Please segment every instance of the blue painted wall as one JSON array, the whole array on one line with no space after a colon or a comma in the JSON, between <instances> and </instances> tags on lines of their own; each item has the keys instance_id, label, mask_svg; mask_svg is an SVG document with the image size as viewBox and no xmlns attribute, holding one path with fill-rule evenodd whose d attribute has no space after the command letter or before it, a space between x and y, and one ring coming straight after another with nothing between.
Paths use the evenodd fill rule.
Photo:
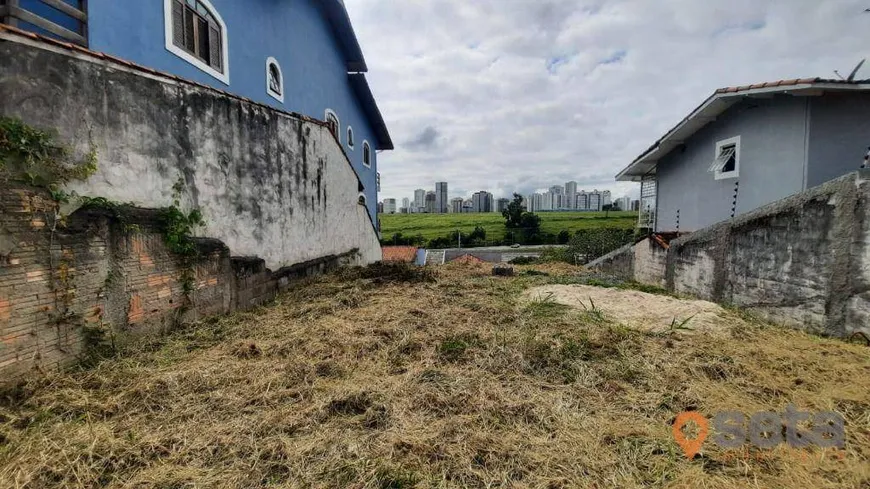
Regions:
<instances>
[{"instance_id":1,"label":"blue painted wall","mask_svg":"<svg viewBox=\"0 0 870 489\"><path fill-rule=\"evenodd\" d=\"M268 105L323 120L328 107L338 115L341 124L340 141L366 189L367 205L372 218L376 219L377 189L376 138L348 82L345 58L328 22L312 0L210 0L226 24L229 52L229 86L165 49L164 0L88 0L89 48L237 94ZM272 56L279 62L284 78L284 104L269 96L266 91L266 60ZM37 13L53 15L53 20L64 22L54 11L35 0L26 0ZM362 164L364 139L372 146L372 165L369 169ZM355 146L352 150L347 144L347 125L353 126Z\"/></svg>"},{"instance_id":2,"label":"blue painted wall","mask_svg":"<svg viewBox=\"0 0 870 489\"><path fill-rule=\"evenodd\" d=\"M807 130L809 97L795 97L788 95L781 95L771 99L749 99L739 103L688 139L684 151L676 149L659 161L657 169L658 186L656 231L672 231L676 229L679 209L679 231L695 231L731 217L735 185L739 181L737 215L744 213L803 190L806 164ZM740 177L718 180L708 170L714 159L716 142L736 136L741 136Z\"/></svg>"}]
</instances>

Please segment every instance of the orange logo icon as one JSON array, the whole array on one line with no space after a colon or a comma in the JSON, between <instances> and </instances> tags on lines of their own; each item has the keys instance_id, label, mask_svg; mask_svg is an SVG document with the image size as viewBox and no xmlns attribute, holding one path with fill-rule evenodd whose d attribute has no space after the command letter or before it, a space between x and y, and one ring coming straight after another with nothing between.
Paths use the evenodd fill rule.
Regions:
<instances>
[{"instance_id":1,"label":"orange logo icon","mask_svg":"<svg viewBox=\"0 0 870 489\"><path fill-rule=\"evenodd\" d=\"M687 457L691 460L700 450L709 432L709 427L708 422L702 414L694 411L680 413L675 420L672 429L674 437L677 443L683 450ZM691 440L687 438L682 429L687 426L689 422L694 422L698 428L698 433L696 438Z\"/></svg>"}]
</instances>

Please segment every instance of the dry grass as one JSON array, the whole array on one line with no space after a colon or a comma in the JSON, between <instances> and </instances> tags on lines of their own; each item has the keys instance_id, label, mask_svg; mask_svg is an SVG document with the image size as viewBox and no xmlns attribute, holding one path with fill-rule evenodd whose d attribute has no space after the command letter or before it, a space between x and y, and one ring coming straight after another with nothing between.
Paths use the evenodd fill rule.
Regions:
<instances>
[{"instance_id":1,"label":"dry grass","mask_svg":"<svg viewBox=\"0 0 870 489\"><path fill-rule=\"evenodd\" d=\"M0 409L0 487L511 487L867 487L870 482L870 366L867 348L737 319L724 336L639 331L613 323L605 316L546 301L523 302L523 291L533 286L571 282L572 268L550 267L546 274L494 279L486 266L444 266L436 277L402 273L353 271L300 283L268 308L205 322L86 371L51 374L8 391ZM739 457L708 445L693 462L683 457L671 436L671 421L681 410L696 409L708 414L723 410L783 412L789 402L810 411L834 409L846 416L847 446L841 453L779 449Z\"/></svg>"}]
</instances>

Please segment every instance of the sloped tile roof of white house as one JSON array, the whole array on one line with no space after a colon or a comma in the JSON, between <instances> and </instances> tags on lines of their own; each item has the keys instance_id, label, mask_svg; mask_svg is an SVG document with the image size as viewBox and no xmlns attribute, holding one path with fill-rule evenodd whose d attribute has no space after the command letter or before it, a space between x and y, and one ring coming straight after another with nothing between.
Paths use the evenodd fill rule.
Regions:
<instances>
[{"instance_id":1,"label":"sloped tile roof of white house","mask_svg":"<svg viewBox=\"0 0 870 489\"><path fill-rule=\"evenodd\" d=\"M801 79L782 80L742 86L721 88L717 90L692 112L629 165L617 174L616 181L639 181L645 176L655 174L657 164L659 160L678 147L691 136L725 112L738 102L749 97L780 93L801 96L819 95L827 91L870 91L870 80L857 80L851 81L816 78L804 78Z\"/></svg>"}]
</instances>

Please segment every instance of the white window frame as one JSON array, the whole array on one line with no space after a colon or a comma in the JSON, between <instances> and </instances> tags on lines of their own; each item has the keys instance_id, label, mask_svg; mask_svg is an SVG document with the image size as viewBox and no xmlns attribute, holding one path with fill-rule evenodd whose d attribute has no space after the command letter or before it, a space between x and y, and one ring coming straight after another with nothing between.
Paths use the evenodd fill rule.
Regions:
<instances>
[{"instance_id":1,"label":"white window frame","mask_svg":"<svg viewBox=\"0 0 870 489\"><path fill-rule=\"evenodd\" d=\"M222 45L222 61L223 73L214 69L206 63L174 44L173 39L173 29L172 20L173 0L164 0L165 47L167 50L227 85L230 84L228 50L229 41L228 36L228 30L225 23L217 10L209 0L197 0L207 8L221 29Z\"/></svg>"},{"instance_id":2,"label":"white window frame","mask_svg":"<svg viewBox=\"0 0 870 489\"><path fill-rule=\"evenodd\" d=\"M347 139L347 145L352 151L354 148L354 142L355 138L354 133L352 126L349 125L346 131L345 132Z\"/></svg>"},{"instance_id":3,"label":"white window frame","mask_svg":"<svg viewBox=\"0 0 870 489\"><path fill-rule=\"evenodd\" d=\"M714 172L714 176L715 180L729 179L739 177L741 150L741 136L737 136L727 139L718 141L715 146L714 159L717 159L721 153L721 148L726 146L735 145L735 167L733 171L726 172L718 171Z\"/></svg>"},{"instance_id":4,"label":"white window frame","mask_svg":"<svg viewBox=\"0 0 870 489\"><path fill-rule=\"evenodd\" d=\"M372 166L371 161L373 157L371 146L367 140L363 140L362 148L362 158L363 166L367 168L371 168ZM365 160L366 148L368 148L369 160L367 164Z\"/></svg>"},{"instance_id":5,"label":"white window frame","mask_svg":"<svg viewBox=\"0 0 870 489\"><path fill-rule=\"evenodd\" d=\"M286 88L284 84L283 72L277 60L273 57L268 57L266 61L266 90L268 95L282 103L284 103L284 93L286 92ZM280 93L273 91L269 83L271 74L270 69L273 64L278 72L279 84L281 89Z\"/></svg>"},{"instance_id":6,"label":"white window frame","mask_svg":"<svg viewBox=\"0 0 870 489\"><path fill-rule=\"evenodd\" d=\"M340 119L334 110L327 108L324 115L324 121L328 123L330 114L334 117L337 123L336 134L336 138L341 141L342 128L341 124Z\"/></svg>"}]
</instances>

